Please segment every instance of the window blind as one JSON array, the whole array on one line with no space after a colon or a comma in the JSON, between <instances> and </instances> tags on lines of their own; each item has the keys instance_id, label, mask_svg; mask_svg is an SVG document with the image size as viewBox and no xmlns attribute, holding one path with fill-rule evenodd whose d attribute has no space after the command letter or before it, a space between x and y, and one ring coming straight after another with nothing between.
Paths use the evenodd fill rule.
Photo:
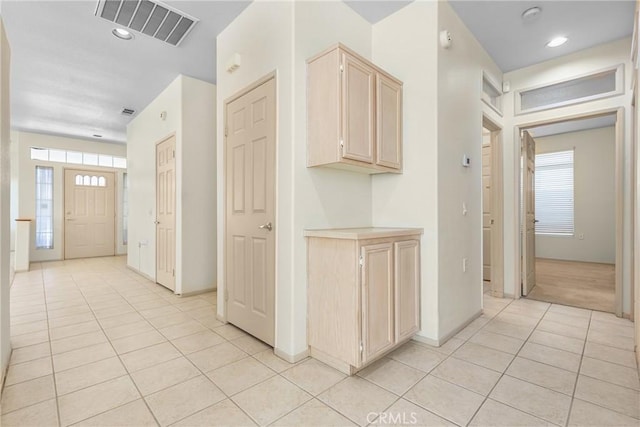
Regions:
<instances>
[{"instance_id":1,"label":"window blind","mask_svg":"<svg viewBox=\"0 0 640 427\"><path fill-rule=\"evenodd\" d=\"M574 235L574 150L540 154L536 155L535 162L535 214L538 221L536 225L536 234Z\"/></svg>"}]
</instances>

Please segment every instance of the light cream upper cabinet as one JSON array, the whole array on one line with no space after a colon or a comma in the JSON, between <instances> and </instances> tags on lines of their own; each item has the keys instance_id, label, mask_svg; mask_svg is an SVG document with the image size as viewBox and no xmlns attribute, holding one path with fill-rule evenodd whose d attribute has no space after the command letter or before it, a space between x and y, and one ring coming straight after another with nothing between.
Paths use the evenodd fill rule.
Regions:
<instances>
[{"instance_id":1,"label":"light cream upper cabinet","mask_svg":"<svg viewBox=\"0 0 640 427\"><path fill-rule=\"evenodd\" d=\"M342 53L342 94L341 98L342 104L342 137L340 142L343 159L349 159L370 164L374 163L374 110L376 75L375 69L353 55Z\"/></svg>"},{"instance_id":2,"label":"light cream upper cabinet","mask_svg":"<svg viewBox=\"0 0 640 427\"><path fill-rule=\"evenodd\" d=\"M308 167L327 166L367 173L402 172L402 83L343 45L337 45L309 59L307 70L307 111Z\"/></svg>"},{"instance_id":3,"label":"light cream upper cabinet","mask_svg":"<svg viewBox=\"0 0 640 427\"><path fill-rule=\"evenodd\" d=\"M308 244L308 339L311 356L348 374L352 374L388 353L410 339L419 330L420 314L420 240L422 229L378 228L307 230L305 234Z\"/></svg>"},{"instance_id":4,"label":"light cream upper cabinet","mask_svg":"<svg viewBox=\"0 0 640 427\"><path fill-rule=\"evenodd\" d=\"M385 74L377 73L376 121L377 129L376 136L377 140L376 145L377 154L376 159L376 164L382 167L386 167L398 170L402 169L402 84Z\"/></svg>"}]
</instances>

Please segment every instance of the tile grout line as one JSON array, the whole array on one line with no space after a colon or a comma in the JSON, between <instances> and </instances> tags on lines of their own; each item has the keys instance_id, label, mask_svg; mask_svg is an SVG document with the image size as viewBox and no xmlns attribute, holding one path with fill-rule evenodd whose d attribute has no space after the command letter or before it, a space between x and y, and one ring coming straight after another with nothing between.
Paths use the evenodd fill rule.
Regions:
<instances>
[{"instance_id":1,"label":"tile grout line","mask_svg":"<svg viewBox=\"0 0 640 427\"><path fill-rule=\"evenodd\" d=\"M188 358L187 354L183 353L180 349L176 347L172 340L168 338L154 325L143 315L140 312L140 311L127 300L127 303L134 309L136 313L143 317L145 321L151 325L151 327L165 338L166 342L170 344L181 356L179 356L183 358L197 370L199 371L201 375L213 384L226 398L202 409L177 420L172 423L173 424L177 423L197 413L205 410L211 407L216 405L224 400L229 400L251 419L254 419L248 414L233 401L229 395L228 395L209 378L204 371L203 371L197 366ZM221 337L224 341L216 345L199 350L189 354L191 354L214 347L221 344L228 343L237 348L241 351L248 355L246 357L253 357L253 355L248 354L238 347L234 345L231 341L224 337L216 333L213 328L209 328L205 325L204 325L196 319L190 318L194 321L206 328L206 330L210 331ZM131 374L125 364L121 362L135 386L145 404L157 423L161 425L157 419L155 414L149 406L144 395L140 391L137 385L131 376ZM172 385L156 391L149 395L152 395L161 391L166 390L177 385L185 383L195 378L197 378L193 377ZM134 350L123 354L131 353L131 352L151 347L158 344L158 343L149 346ZM234 361L216 368L217 369L227 366L238 361ZM165 299L166 302L170 304L171 307L175 306L169 300ZM143 369L150 368L166 362L162 362ZM186 314L188 317L188 314L176 307L182 314ZM187 336L192 336L200 332L195 332L197 333L186 335ZM258 359L252 358L263 365ZM183 324L188 322L184 322L176 324L178 325ZM177 326L175 325L169 325L166 327L173 326ZM111 342L111 341L107 335L107 339ZM155 284L155 286L160 286L162 285ZM179 337L175 339L183 338L184 337ZM271 369L267 365L266 368ZM116 351L118 357L120 356ZM122 296L124 297L126 301L126 297ZM238 336L237 338L242 336Z\"/></svg>"},{"instance_id":2,"label":"tile grout line","mask_svg":"<svg viewBox=\"0 0 640 427\"><path fill-rule=\"evenodd\" d=\"M549 311L551 304L549 304L545 311L536 324L536 325L531 331L518 351L514 356L491 389L484 398L483 402L479 406L471 417L467 423L467 426L475 418L480 410L484 405L497 386L505 375L510 366L511 366L518 356L520 352L544 317ZM543 419L535 415L522 410L523 409L513 408L515 409L528 414L536 418ZM515 299L502 310L511 305L515 301ZM510 407L512 406L505 403L499 402L505 405Z\"/></svg>"},{"instance_id":3,"label":"tile grout line","mask_svg":"<svg viewBox=\"0 0 640 427\"><path fill-rule=\"evenodd\" d=\"M581 356L580 357L580 362L578 366L578 370L576 374L576 380L574 384L573 390L569 407L569 411L567 415L564 426L568 426L575 398L575 394L577 387L578 382L580 378L580 373L584 357L584 353L586 349L587 341L592 320L593 312L591 312L589 318L587 330Z\"/></svg>"},{"instance_id":4,"label":"tile grout line","mask_svg":"<svg viewBox=\"0 0 640 427\"><path fill-rule=\"evenodd\" d=\"M78 285L74 278L73 280L75 285L85 301L90 311L96 320L100 328L101 333L103 334L112 348L121 365L127 374L126 375L133 384L139 394L141 399L146 403L140 391L129 373L120 356L105 333L104 329L100 323L98 318L95 314L95 312L89 303L83 290ZM77 421L74 424L78 423L99 415L103 414L112 410L123 406L132 402L126 402L126 403L91 416ZM124 375L109 379L99 383L68 393L69 394L100 384L126 376ZM148 408L158 426L160 426L152 411ZM83 366L96 362L91 362L84 365ZM111 285L106 285L111 288ZM57 389L56 394L57 396Z\"/></svg>"},{"instance_id":5,"label":"tile grout line","mask_svg":"<svg viewBox=\"0 0 640 427\"><path fill-rule=\"evenodd\" d=\"M47 294L44 277L44 269L40 269L42 277L42 283L44 299L45 311L46 318L47 322L47 332L50 354L51 372L54 388L57 420L58 426L61 426L61 420L58 396L57 383L53 361L53 351L51 343L51 337L49 327L49 313L47 307Z\"/></svg>"},{"instance_id":6,"label":"tile grout line","mask_svg":"<svg viewBox=\"0 0 640 427\"><path fill-rule=\"evenodd\" d=\"M502 307L494 316L493 316L484 324L474 332L473 331L472 335L465 339L460 339L464 342L450 353L448 354L447 354L439 352L434 348L441 348L439 347L433 347L433 350L429 347L425 347L445 357L426 373L425 377L422 378L419 382L423 380L429 376L435 369L450 358L453 358L458 359L453 356L453 355L457 350L467 343L470 342L470 339L481 331L497 316L501 313L509 306L510 306L513 301L512 301ZM402 394L401 399L404 399L416 405L424 410L450 422L454 424L459 425L459 424L445 416L440 415L424 407L418 403L411 400L405 398L406 394L415 386L415 384ZM469 423L484 404L485 400L486 402L486 396L485 399L481 404L476 411L469 420ZM467 390L467 389L459 385L455 384L453 385L455 385L464 389ZM440 379L450 384L451 384L454 384L450 382L446 380ZM477 366L481 366L476 364L472 362L468 363L472 363ZM477 394L481 396L481 395L477 393L472 391L472 392ZM484 316L484 313L479 317L477 318L480 318L483 314ZM408 367L409 365L404 364ZM488 348L490 347L485 347Z\"/></svg>"}]
</instances>

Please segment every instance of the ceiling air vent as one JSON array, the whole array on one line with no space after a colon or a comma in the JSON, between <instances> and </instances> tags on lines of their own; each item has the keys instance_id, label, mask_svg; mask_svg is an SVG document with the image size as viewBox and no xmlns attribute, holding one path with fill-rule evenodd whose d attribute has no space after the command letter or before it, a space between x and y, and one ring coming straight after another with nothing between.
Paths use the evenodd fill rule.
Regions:
<instances>
[{"instance_id":1,"label":"ceiling air vent","mask_svg":"<svg viewBox=\"0 0 640 427\"><path fill-rule=\"evenodd\" d=\"M177 47L198 21L198 20L176 9L157 1L143 0L99 0L95 15L137 32L156 38Z\"/></svg>"},{"instance_id":2,"label":"ceiling air vent","mask_svg":"<svg viewBox=\"0 0 640 427\"><path fill-rule=\"evenodd\" d=\"M135 113L135 110L133 109L127 108L123 108L121 112L122 115L131 116Z\"/></svg>"}]
</instances>

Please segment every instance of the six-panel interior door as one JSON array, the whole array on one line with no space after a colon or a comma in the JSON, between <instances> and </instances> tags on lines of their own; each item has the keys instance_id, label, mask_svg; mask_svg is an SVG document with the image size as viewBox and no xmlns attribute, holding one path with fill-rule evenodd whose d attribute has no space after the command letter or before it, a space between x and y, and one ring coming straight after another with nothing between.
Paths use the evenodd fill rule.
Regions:
<instances>
[{"instance_id":1,"label":"six-panel interior door","mask_svg":"<svg viewBox=\"0 0 640 427\"><path fill-rule=\"evenodd\" d=\"M522 294L526 296L531 291L535 285L535 181L535 141L527 131L523 131L522 136L523 143L524 169L523 203L524 207L524 227L523 262L523 279Z\"/></svg>"},{"instance_id":2,"label":"six-panel interior door","mask_svg":"<svg viewBox=\"0 0 640 427\"><path fill-rule=\"evenodd\" d=\"M342 157L369 163L373 163L374 108L375 70L357 59L347 54L343 54L342 61L342 105L343 109L342 126Z\"/></svg>"},{"instance_id":3,"label":"six-panel interior door","mask_svg":"<svg viewBox=\"0 0 640 427\"><path fill-rule=\"evenodd\" d=\"M225 177L225 210L226 216L225 253L227 320L261 340L273 346L275 341L275 233L273 229L275 222L275 170L276 118L275 79L272 78L244 95L228 103L226 108Z\"/></svg>"},{"instance_id":4,"label":"six-panel interior door","mask_svg":"<svg viewBox=\"0 0 640 427\"><path fill-rule=\"evenodd\" d=\"M482 201L483 205L483 281L491 281L491 265L492 243L492 205L493 201L492 196L492 156L491 133L483 128L482 163L482 179L483 197Z\"/></svg>"},{"instance_id":5,"label":"six-panel interior door","mask_svg":"<svg viewBox=\"0 0 640 427\"><path fill-rule=\"evenodd\" d=\"M65 259L90 257L111 256L115 255L115 173L65 169Z\"/></svg>"},{"instance_id":6,"label":"six-panel interior door","mask_svg":"<svg viewBox=\"0 0 640 427\"><path fill-rule=\"evenodd\" d=\"M394 333L394 276L393 243L374 244L361 247L362 267L362 308L363 312L362 343L362 362L365 363L388 350L395 344Z\"/></svg>"},{"instance_id":7,"label":"six-panel interior door","mask_svg":"<svg viewBox=\"0 0 640 427\"><path fill-rule=\"evenodd\" d=\"M175 291L176 240L175 223L175 206L176 170L175 155L176 137L172 136L156 145L156 282L170 289Z\"/></svg>"}]
</instances>

